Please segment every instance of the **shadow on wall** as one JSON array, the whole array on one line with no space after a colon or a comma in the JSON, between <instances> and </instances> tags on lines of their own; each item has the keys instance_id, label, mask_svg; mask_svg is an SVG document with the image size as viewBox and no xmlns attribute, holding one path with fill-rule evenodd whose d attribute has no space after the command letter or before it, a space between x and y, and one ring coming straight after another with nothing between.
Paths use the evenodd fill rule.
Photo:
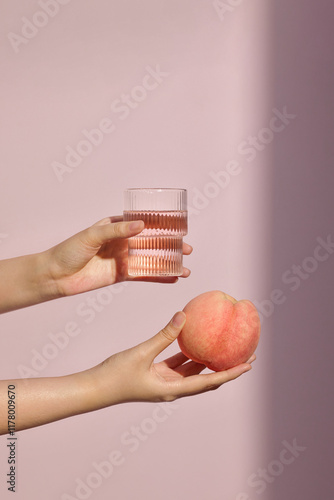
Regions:
<instances>
[{"instance_id":1,"label":"shadow on wall","mask_svg":"<svg viewBox=\"0 0 334 500\"><path fill-rule=\"evenodd\" d=\"M334 263L333 192L334 179L332 160L334 152L333 139L333 90L334 82L332 49L334 44L332 25L334 7L331 2L296 1L292 3L284 0L275 4L274 60L276 65L275 76L275 102L287 104L298 117L286 133L274 146L274 167L273 284L281 293L281 303L272 313L274 332L274 357L272 391L272 458L281 455L285 440L294 445L290 464L286 465L283 459L272 462L269 472L262 480L274 494L274 500L293 498L307 500L334 497L332 452L334 444L332 425L334 418L334 406L329 391L329 382L334 374L332 356L334 345L333 329L334 321L330 301L333 294Z\"/></svg>"}]
</instances>

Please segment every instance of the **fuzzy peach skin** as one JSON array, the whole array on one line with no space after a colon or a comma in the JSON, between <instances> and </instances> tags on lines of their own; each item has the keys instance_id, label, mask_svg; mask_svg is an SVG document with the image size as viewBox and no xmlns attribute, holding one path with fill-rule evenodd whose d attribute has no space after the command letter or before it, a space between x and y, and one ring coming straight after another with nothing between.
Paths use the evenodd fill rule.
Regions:
<instances>
[{"instance_id":1,"label":"fuzzy peach skin","mask_svg":"<svg viewBox=\"0 0 334 500\"><path fill-rule=\"evenodd\" d=\"M178 342L181 350L188 358L205 365L213 371L222 371L246 362L254 352L258 344L260 335L260 319L254 304L248 300L237 300L227 294L220 291L210 291L197 296L188 303L183 310L187 318L186 323L178 338Z\"/></svg>"}]
</instances>

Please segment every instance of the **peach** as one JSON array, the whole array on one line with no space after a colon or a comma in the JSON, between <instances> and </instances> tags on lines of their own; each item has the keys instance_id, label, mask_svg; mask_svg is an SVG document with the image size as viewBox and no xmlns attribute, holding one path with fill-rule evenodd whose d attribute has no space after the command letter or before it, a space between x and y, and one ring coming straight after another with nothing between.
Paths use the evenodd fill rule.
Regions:
<instances>
[{"instance_id":1,"label":"peach","mask_svg":"<svg viewBox=\"0 0 334 500\"><path fill-rule=\"evenodd\" d=\"M188 303L183 310L188 318L178 338L178 342L181 350L186 356L195 361L204 364L210 369L216 371L222 371L247 361L254 352L258 344L260 335L260 319L254 304L248 300L242 300L238 301L232 297L220 291L210 291L197 296Z\"/></svg>"}]
</instances>

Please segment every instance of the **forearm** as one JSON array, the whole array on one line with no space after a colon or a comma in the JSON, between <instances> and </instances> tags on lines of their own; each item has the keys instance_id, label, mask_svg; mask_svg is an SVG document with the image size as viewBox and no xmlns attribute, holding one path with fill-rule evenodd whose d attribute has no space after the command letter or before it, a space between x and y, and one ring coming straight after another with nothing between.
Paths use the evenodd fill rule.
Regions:
<instances>
[{"instance_id":1,"label":"forearm","mask_svg":"<svg viewBox=\"0 0 334 500\"><path fill-rule=\"evenodd\" d=\"M50 300L57 297L57 289L48 272L48 257L45 251L42 253L34 254L0 261L0 314Z\"/></svg>"},{"instance_id":2,"label":"forearm","mask_svg":"<svg viewBox=\"0 0 334 500\"><path fill-rule=\"evenodd\" d=\"M0 434L6 434L11 430L18 431L39 426L55 421L98 409L97 399L94 394L94 387L90 382L89 371L61 377L28 379L8 380L0 382Z\"/></svg>"}]
</instances>

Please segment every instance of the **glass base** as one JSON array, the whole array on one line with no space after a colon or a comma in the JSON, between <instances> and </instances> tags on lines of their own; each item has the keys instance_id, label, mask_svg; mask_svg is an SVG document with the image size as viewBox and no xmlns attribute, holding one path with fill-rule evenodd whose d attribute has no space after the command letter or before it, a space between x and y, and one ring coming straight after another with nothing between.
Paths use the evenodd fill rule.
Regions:
<instances>
[{"instance_id":1,"label":"glass base","mask_svg":"<svg viewBox=\"0 0 334 500\"><path fill-rule=\"evenodd\" d=\"M128 252L128 274L131 276L180 276L183 272L183 239L179 237L159 236L149 237L142 236L130 238L128 242L129 247Z\"/></svg>"}]
</instances>

